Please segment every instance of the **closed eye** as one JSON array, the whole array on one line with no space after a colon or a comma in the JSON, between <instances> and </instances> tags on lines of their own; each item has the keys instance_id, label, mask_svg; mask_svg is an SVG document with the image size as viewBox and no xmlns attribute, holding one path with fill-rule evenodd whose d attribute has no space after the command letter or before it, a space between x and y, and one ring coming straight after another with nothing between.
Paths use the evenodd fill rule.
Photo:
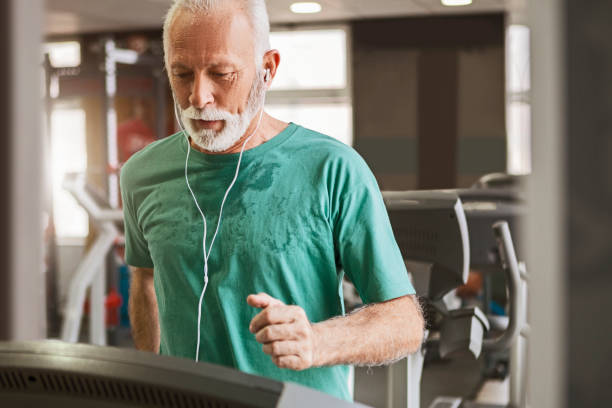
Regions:
<instances>
[{"instance_id":1,"label":"closed eye","mask_svg":"<svg viewBox=\"0 0 612 408\"><path fill-rule=\"evenodd\" d=\"M216 77L223 78L228 78L235 73L233 72L212 72L212 75Z\"/></svg>"},{"instance_id":2,"label":"closed eye","mask_svg":"<svg viewBox=\"0 0 612 408\"><path fill-rule=\"evenodd\" d=\"M174 73L173 75L181 79L185 79L191 77L192 74L188 72L184 72L186 73Z\"/></svg>"}]
</instances>

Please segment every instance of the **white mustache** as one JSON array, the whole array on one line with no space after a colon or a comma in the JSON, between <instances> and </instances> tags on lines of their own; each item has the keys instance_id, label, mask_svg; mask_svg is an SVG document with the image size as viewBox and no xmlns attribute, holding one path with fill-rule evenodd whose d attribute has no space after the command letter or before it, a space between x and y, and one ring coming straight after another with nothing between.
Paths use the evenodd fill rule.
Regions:
<instances>
[{"instance_id":1,"label":"white mustache","mask_svg":"<svg viewBox=\"0 0 612 408\"><path fill-rule=\"evenodd\" d=\"M232 115L232 114L226 111L214 108L209 108L202 110L197 109L192 106L190 106L183 111L183 115L187 118L194 120L216 121L219 120L230 120L234 119L236 115Z\"/></svg>"}]
</instances>

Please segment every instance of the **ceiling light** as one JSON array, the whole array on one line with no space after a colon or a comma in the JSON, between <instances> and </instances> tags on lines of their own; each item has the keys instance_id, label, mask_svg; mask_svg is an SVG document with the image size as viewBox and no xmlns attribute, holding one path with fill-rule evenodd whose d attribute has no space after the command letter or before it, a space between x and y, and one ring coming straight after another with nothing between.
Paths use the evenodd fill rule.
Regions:
<instances>
[{"instance_id":1,"label":"ceiling light","mask_svg":"<svg viewBox=\"0 0 612 408\"><path fill-rule=\"evenodd\" d=\"M316 2L298 2L291 4L290 9L293 13L297 13L301 14L308 13L316 13L321 12L322 8L320 4Z\"/></svg>"},{"instance_id":2,"label":"ceiling light","mask_svg":"<svg viewBox=\"0 0 612 408\"><path fill-rule=\"evenodd\" d=\"M472 0L441 0L442 5L447 6L466 6L472 4Z\"/></svg>"}]
</instances>

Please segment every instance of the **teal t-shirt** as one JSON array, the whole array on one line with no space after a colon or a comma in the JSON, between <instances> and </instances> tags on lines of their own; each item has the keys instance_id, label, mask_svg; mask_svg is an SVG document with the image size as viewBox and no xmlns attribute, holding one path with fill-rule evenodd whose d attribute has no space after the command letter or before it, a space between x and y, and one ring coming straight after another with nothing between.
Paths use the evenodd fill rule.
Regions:
<instances>
[{"instance_id":1,"label":"teal t-shirt","mask_svg":"<svg viewBox=\"0 0 612 408\"><path fill-rule=\"evenodd\" d=\"M332 138L291 123L286 129L265 143L244 152L238 178L226 201L218 234L209 257L209 281L202 305L200 360L236 368L245 372L302 384L348 400L348 366L321 367L295 371L276 367L249 330L249 322L260 311L246 304L248 294L264 292L286 303L301 306L313 324L343 314L341 284L343 273L348 275L365 303L379 302L414 293L398 248L376 180L362 158L351 148ZM131 158L121 170L121 186L125 218L126 262L132 266L153 268L161 334L160 354L195 359L198 303L203 286L203 222L185 183L185 160L189 144L181 132L151 144ZM189 181L207 220L207 250L214 233L223 196L235 173L238 154L216 155L205 154L191 148L188 166Z\"/></svg>"}]
</instances>

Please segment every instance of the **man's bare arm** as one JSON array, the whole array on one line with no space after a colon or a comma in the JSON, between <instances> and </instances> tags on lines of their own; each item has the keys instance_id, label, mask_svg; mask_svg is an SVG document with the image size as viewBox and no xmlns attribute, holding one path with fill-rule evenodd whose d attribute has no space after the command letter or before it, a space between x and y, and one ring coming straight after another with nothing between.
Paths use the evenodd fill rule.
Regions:
<instances>
[{"instance_id":1,"label":"man's bare arm","mask_svg":"<svg viewBox=\"0 0 612 408\"><path fill-rule=\"evenodd\" d=\"M340 364L363 365L375 365L388 364L398 360L418 350L424 335L424 321L419 303L415 296L409 295L384 302L369 305L355 311L347 316L332 319L312 325L315 336L315 350L314 361L316 366L324 366Z\"/></svg>"},{"instance_id":2,"label":"man's bare arm","mask_svg":"<svg viewBox=\"0 0 612 408\"><path fill-rule=\"evenodd\" d=\"M339 317L313 324L308 321L303 309L298 306L288 306L266 294L250 295L246 301L252 306L264 309L251 322L250 329L255 335L258 342L262 343L264 352L270 355L274 363L279 367L300 370L311 367L341 364L366 365L387 364L416 351L422 342L424 333L424 321L420 307L415 296L409 295L384 302L366 306L344 317Z\"/></svg>"},{"instance_id":3,"label":"man's bare arm","mask_svg":"<svg viewBox=\"0 0 612 408\"><path fill-rule=\"evenodd\" d=\"M130 267L131 275L131 280L129 302L129 313L132 330L132 335L136 348L140 350L149 351L157 353L159 349L160 339L160 330L159 326L157 302L153 282L153 276L154 270L151 268Z\"/></svg>"}]
</instances>

